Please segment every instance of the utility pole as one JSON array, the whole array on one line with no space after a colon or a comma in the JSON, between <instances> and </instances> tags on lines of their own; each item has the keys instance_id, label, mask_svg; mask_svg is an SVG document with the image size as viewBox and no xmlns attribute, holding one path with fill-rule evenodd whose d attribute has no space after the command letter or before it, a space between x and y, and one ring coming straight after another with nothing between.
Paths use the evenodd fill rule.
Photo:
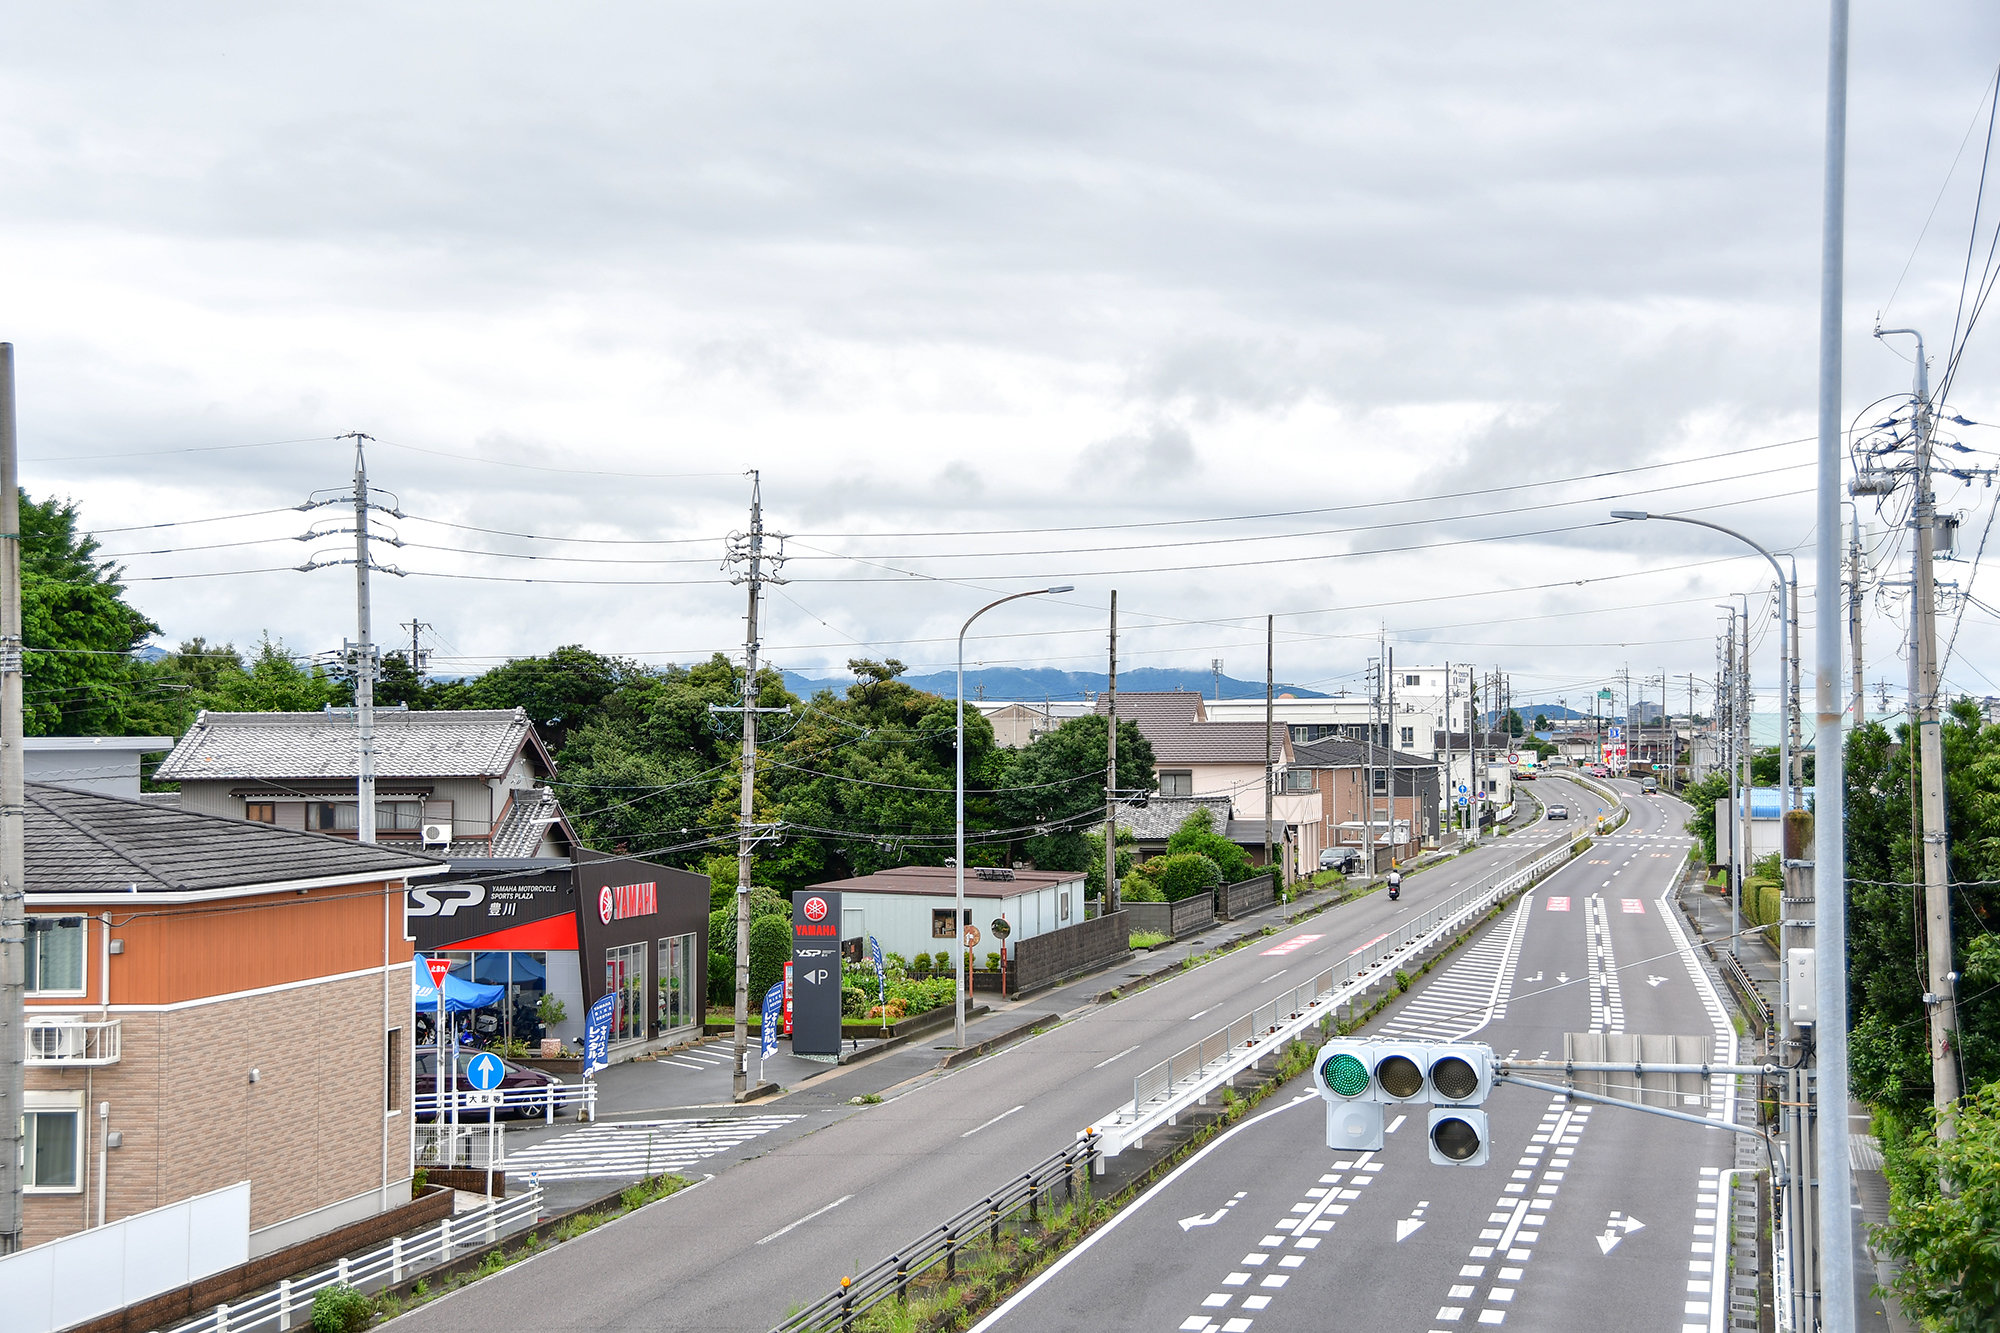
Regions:
<instances>
[{"instance_id":1,"label":"utility pole","mask_svg":"<svg viewBox=\"0 0 2000 1333\"><path fill-rule=\"evenodd\" d=\"M1381 661L1380 656L1371 668L1371 690L1363 782L1365 868L1370 877L1377 871L1374 828L1374 801L1375 745L1379 721Z\"/></svg>"},{"instance_id":2,"label":"utility pole","mask_svg":"<svg viewBox=\"0 0 2000 1333\"><path fill-rule=\"evenodd\" d=\"M1735 606L1726 606L1730 619L1722 650L1716 695L1718 729L1722 725L1726 706L1727 738L1724 750L1730 780L1729 801L1731 933L1730 948L1732 955L1740 955L1741 887L1743 882L1744 848L1737 813L1743 798L1740 794L1737 739L1738 698L1736 678L1736 649L1737 627Z\"/></svg>"},{"instance_id":3,"label":"utility pole","mask_svg":"<svg viewBox=\"0 0 2000 1333\"><path fill-rule=\"evenodd\" d=\"M1116 853L1117 771L1117 734L1118 722L1116 708L1117 651L1117 591L1113 589L1110 595L1108 670L1106 695L1107 707L1107 818L1105 836L1105 881L1102 909L1106 916L1118 910L1118 895Z\"/></svg>"},{"instance_id":4,"label":"utility pole","mask_svg":"<svg viewBox=\"0 0 2000 1333\"><path fill-rule=\"evenodd\" d=\"M1742 771L1742 799L1740 817L1742 879L1738 886L1745 884L1754 864L1751 836L1754 799L1754 745L1751 730L1753 707L1750 647L1750 618L1747 594L1738 594L1743 603L1740 634L1738 638L1739 661L1737 674L1740 702L1738 717L1741 736L1739 759ZM1740 934L1740 921L1735 930Z\"/></svg>"},{"instance_id":5,"label":"utility pole","mask_svg":"<svg viewBox=\"0 0 2000 1333\"><path fill-rule=\"evenodd\" d=\"M753 469L749 530L730 535L724 565L741 564L745 570L731 581L747 584L745 664L740 707L709 706L709 712L742 712L743 738L741 747L735 981L733 1098L741 1102L749 1092L747 1019L748 1015L750 903L753 849L760 833L753 814L757 753L757 719L760 712L788 712L789 708L761 709L757 706L760 601L763 582L782 583L776 572L783 564L782 536L767 534L763 526L760 473ZM766 535L776 538L777 550L766 550Z\"/></svg>"},{"instance_id":6,"label":"utility pole","mask_svg":"<svg viewBox=\"0 0 2000 1333\"><path fill-rule=\"evenodd\" d=\"M1935 499L1930 477L1934 420L1928 398L1928 378L1921 335L1917 335L1913 432L1916 450L1914 507L1912 653L1917 688L1914 703L1919 749L1928 993L1924 996L1928 1012L1937 1138L1955 1137L1954 1105L1960 1090L1957 1007L1950 906L1948 852L1938 694L1940 690L1935 631L1935 586L1932 567L1935 543ZM1914 334L1914 330L1877 330L1877 336L1891 332Z\"/></svg>"},{"instance_id":7,"label":"utility pole","mask_svg":"<svg viewBox=\"0 0 2000 1333\"><path fill-rule=\"evenodd\" d=\"M18 464L12 343L0 343L0 1256L22 1249L23 1208L24 1082L26 1045L24 999L25 988L24 701Z\"/></svg>"},{"instance_id":8,"label":"utility pole","mask_svg":"<svg viewBox=\"0 0 2000 1333\"><path fill-rule=\"evenodd\" d=\"M1790 781L1789 799L1781 801L1781 820L1785 811L1803 808L1804 764L1804 748L1802 732L1802 712L1801 650L1799 628L1799 604L1796 559L1788 557L1791 561L1790 591L1786 601L1790 623L1788 637L1789 652L1788 717L1790 774L1781 776L1781 782Z\"/></svg>"},{"instance_id":9,"label":"utility pole","mask_svg":"<svg viewBox=\"0 0 2000 1333\"><path fill-rule=\"evenodd\" d=\"M409 630L411 635L409 660L410 670L420 682L427 662L428 655L420 647L420 632L424 629L435 629L434 625L414 619L410 622L402 622L401 627Z\"/></svg>"},{"instance_id":10,"label":"utility pole","mask_svg":"<svg viewBox=\"0 0 2000 1333\"><path fill-rule=\"evenodd\" d=\"M1385 678L1385 737L1387 752L1387 783L1388 805L1386 821L1388 834L1392 847L1401 845L1396 841L1396 810L1397 746L1400 740L1400 730L1395 709L1395 681L1393 649L1387 648L1385 640L1384 674ZM1392 851L1392 865L1400 858Z\"/></svg>"},{"instance_id":11,"label":"utility pole","mask_svg":"<svg viewBox=\"0 0 2000 1333\"><path fill-rule=\"evenodd\" d=\"M1865 700L1862 614L1861 608L1862 576L1861 523L1856 505L1849 551L1848 608L1850 647L1853 687L1853 726L1858 729L1864 724Z\"/></svg>"},{"instance_id":12,"label":"utility pole","mask_svg":"<svg viewBox=\"0 0 2000 1333\"><path fill-rule=\"evenodd\" d=\"M365 443L373 438L355 431L354 511L357 632L358 641L353 650L355 689L355 710L359 745L358 810L357 839L363 845L377 842L375 787L374 682L376 671L375 649L372 640L372 611L369 576L370 572L369 525L370 498L365 459Z\"/></svg>"},{"instance_id":13,"label":"utility pole","mask_svg":"<svg viewBox=\"0 0 2000 1333\"><path fill-rule=\"evenodd\" d=\"M1444 809L1441 824L1455 824L1455 793L1452 781L1452 733L1454 689L1454 675L1452 666L1447 659L1444 674L1444 702L1442 716L1444 727L1444 746L1443 785Z\"/></svg>"},{"instance_id":14,"label":"utility pole","mask_svg":"<svg viewBox=\"0 0 2000 1333\"><path fill-rule=\"evenodd\" d=\"M1273 820L1276 785L1274 735L1274 615L1267 615L1267 664L1265 734L1265 788L1264 837L1265 865L1273 877L1274 894L1281 894L1285 883L1274 860Z\"/></svg>"}]
</instances>

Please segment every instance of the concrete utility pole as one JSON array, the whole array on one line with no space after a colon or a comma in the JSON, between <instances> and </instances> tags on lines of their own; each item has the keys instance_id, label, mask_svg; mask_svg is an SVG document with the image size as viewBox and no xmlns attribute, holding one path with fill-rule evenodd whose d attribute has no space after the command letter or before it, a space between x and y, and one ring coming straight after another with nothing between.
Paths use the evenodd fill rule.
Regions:
<instances>
[{"instance_id":1,"label":"concrete utility pole","mask_svg":"<svg viewBox=\"0 0 2000 1333\"><path fill-rule=\"evenodd\" d=\"M1781 819L1783 811L1803 808L1804 764L1805 751L1802 733L1802 715L1801 646L1799 628L1799 603L1796 558L1786 555L1790 565L1786 611L1789 616L1789 677L1786 712L1788 717L1788 774L1780 779L1790 783L1789 799L1782 801Z\"/></svg>"},{"instance_id":2,"label":"concrete utility pole","mask_svg":"<svg viewBox=\"0 0 2000 1333\"><path fill-rule=\"evenodd\" d=\"M1372 668L1371 693L1363 778L1364 846L1364 861L1367 874L1372 877L1377 870L1374 828L1374 797L1375 743L1379 724L1382 660L1379 656Z\"/></svg>"},{"instance_id":3,"label":"concrete utility pole","mask_svg":"<svg viewBox=\"0 0 2000 1333\"><path fill-rule=\"evenodd\" d=\"M789 708L760 709L757 704L757 675L759 670L761 589L764 582L783 583L777 572L783 563L782 536L765 533L761 508L761 478L758 470L749 471L752 487L749 529L729 537L724 563L744 566L731 580L747 585L745 664L739 707L709 705L709 712L741 712L743 721L740 769L738 871L736 903L736 975L735 979L733 1099L741 1102L750 1091L748 1071L749 939L751 916L752 855L759 833L754 813L757 748L757 720L760 712L789 712ZM766 536L775 537L777 550L766 549Z\"/></svg>"},{"instance_id":4,"label":"concrete utility pole","mask_svg":"<svg viewBox=\"0 0 2000 1333\"><path fill-rule=\"evenodd\" d=\"M1730 617L1723 649L1716 694L1719 726L1723 721L1726 706L1727 732L1724 748L1730 782L1729 803L1731 933L1730 948L1732 955L1740 956L1741 898L1745 849L1737 814L1745 799L1739 785L1738 738L1737 633L1736 610L1734 606L1724 606Z\"/></svg>"},{"instance_id":5,"label":"concrete utility pole","mask_svg":"<svg viewBox=\"0 0 2000 1333\"><path fill-rule=\"evenodd\" d=\"M1454 671L1447 659L1444 672L1444 701L1442 715L1444 727L1444 741L1443 790L1444 808L1441 818L1441 826L1455 825L1455 794L1452 781L1452 732L1454 688Z\"/></svg>"},{"instance_id":6,"label":"concrete utility pole","mask_svg":"<svg viewBox=\"0 0 2000 1333\"><path fill-rule=\"evenodd\" d=\"M1861 527L1858 506L1854 506L1852 536L1849 549L1848 608L1853 700L1853 726L1858 729L1865 722L1865 703L1862 604L1862 556Z\"/></svg>"},{"instance_id":7,"label":"concrete utility pole","mask_svg":"<svg viewBox=\"0 0 2000 1333\"><path fill-rule=\"evenodd\" d=\"M1907 333L1917 337L1913 431L1916 450L1914 507L1912 653L1917 693L1912 705L1918 734L1928 989L1926 999L1938 1139L1955 1137L1954 1104L1960 1093L1956 983L1953 956L1948 855L1935 620L1934 548L1935 544L1935 499L1930 476L1934 419L1928 399L1928 379L1921 335L1912 329L1878 330L1876 334Z\"/></svg>"},{"instance_id":8,"label":"concrete utility pole","mask_svg":"<svg viewBox=\"0 0 2000 1333\"><path fill-rule=\"evenodd\" d=\"M420 648L420 634L423 629L435 629L435 626L414 618L411 622L402 622L401 627L409 630L411 635L409 661L411 673L421 682L429 655Z\"/></svg>"},{"instance_id":9,"label":"concrete utility pole","mask_svg":"<svg viewBox=\"0 0 2000 1333\"><path fill-rule=\"evenodd\" d=\"M1396 839L1396 806L1397 746L1400 740L1400 730L1395 709L1395 683L1393 648L1387 648L1385 640L1384 674L1385 678L1385 737L1387 752L1387 786L1388 804L1386 821L1388 837L1393 848L1399 845ZM1392 850L1392 864L1400 858Z\"/></svg>"},{"instance_id":10,"label":"concrete utility pole","mask_svg":"<svg viewBox=\"0 0 2000 1333\"><path fill-rule=\"evenodd\" d=\"M1748 594L1738 594L1742 604L1741 632L1738 638L1739 660L1737 674L1740 703L1738 715L1741 741L1738 753L1742 774L1741 782L1743 796L1740 813L1742 885L1746 883L1755 861L1751 839L1755 781L1754 766L1755 747L1751 729L1754 705L1752 686L1750 649L1751 625Z\"/></svg>"},{"instance_id":11,"label":"concrete utility pole","mask_svg":"<svg viewBox=\"0 0 2000 1333\"><path fill-rule=\"evenodd\" d=\"M1273 877L1274 893L1282 893L1284 881L1274 860L1273 825L1274 806L1277 786L1275 765L1274 730L1274 615L1267 615L1267 664L1265 734L1265 788L1264 837L1265 865Z\"/></svg>"},{"instance_id":12,"label":"concrete utility pole","mask_svg":"<svg viewBox=\"0 0 2000 1333\"><path fill-rule=\"evenodd\" d=\"M355 679L355 706L359 751L357 839L363 845L377 842L376 781L376 750L374 730L374 683L376 671L375 649L372 640L369 531L370 497L365 460L365 445L372 437L353 431L355 446L354 490L357 639L353 652Z\"/></svg>"},{"instance_id":13,"label":"concrete utility pole","mask_svg":"<svg viewBox=\"0 0 2000 1333\"><path fill-rule=\"evenodd\" d=\"M1116 815L1118 806L1116 681L1117 675L1117 589L1110 592L1108 667L1106 696L1107 706L1107 817L1105 835L1105 880L1102 909L1106 916L1118 910L1116 839Z\"/></svg>"},{"instance_id":14,"label":"concrete utility pole","mask_svg":"<svg viewBox=\"0 0 2000 1333\"><path fill-rule=\"evenodd\" d=\"M1815 648L1817 805L1814 823L1818 1129L1817 1156L1824 1328L1845 1331L1855 1327L1856 1306L1852 1179L1850 1170L1844 765L1841 730L1840 589L1832 572L1838 567L1842 469L1845 451L1841 405L1841 318L1844 295L1844 224L1849 0L1831 0L1830 11L1820 326L1815 564L1816 580Z\"/></svg>"},{"instance_id":15,"label":"concrete utility pole","mask_svg":"<svg viewBox=\"0 0 2000 1333\"><path fill-rule=\"evenodd\" d=\"M0 1255L22 1249L23 1205L25 994L24 701L18 461L12 343L0 343Z\"/></svg>"}]
</instances>

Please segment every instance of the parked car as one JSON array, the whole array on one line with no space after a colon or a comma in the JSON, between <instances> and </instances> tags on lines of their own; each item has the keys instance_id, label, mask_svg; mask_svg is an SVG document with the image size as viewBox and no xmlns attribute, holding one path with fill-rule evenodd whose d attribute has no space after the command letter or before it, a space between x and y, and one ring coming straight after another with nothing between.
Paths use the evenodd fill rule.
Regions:
<instances>
[{"instance_id":1,"label":"parked car","mask_svg":"<svg viewBox=\"0 0 2000 1333\"><path fill-rule=\"evenodd\" d=\"M1360 849L1351 847L1329 847L1321 851L1318 864L1320 870L1337 870L1343 873L1350 873L1361 868L1364 859Z\"/></svg>"},{"instance_id":2,"label":"parked car","mask_svg":"<svg viewBox=\"0 0 2000 1333\"><path fill-rule=\"evenodd\" d=\"M1566 806L1559 804L1553 804L1548 807L1547 818L1551 820L1559 819L1567 820L1569 816Z\"/></svg>"},{"instance_id":3,"label":"parked car","mask_svg":"<svg viewBox=\"0 0 2000 1333\"><path fill-rule=\"evenodd\" d=\"M502 1061L503 1073L500 1088L501 1092L514 1092L518 1090L539 1090L562 1081L549 1073L497 1056ZM420 1094L435 1094L438 1090L437 1050L433 1047L419 1047L415 1052L415 1089ZM461 1094L475 1091L466 1070L469 1061L481 1052L462 1048L456 1051L456 1085ZM501 1118L541 1114L534 1106L503 1106L498 1113ZM461 1117L472 1115L484 1120L484 1108L474 1109L461 1106ZM430 1112L422 1112L416 1118L426 1120L434 1118Z\"/></svg>"}]
</instances>

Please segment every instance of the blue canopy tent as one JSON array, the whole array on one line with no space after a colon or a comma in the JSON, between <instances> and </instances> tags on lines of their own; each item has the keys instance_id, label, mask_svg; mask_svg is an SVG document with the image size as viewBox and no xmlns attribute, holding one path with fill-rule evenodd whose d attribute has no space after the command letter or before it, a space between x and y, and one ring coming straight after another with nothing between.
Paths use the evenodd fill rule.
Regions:
<instances>
[{"instance_id":1,"label":"blue canopy tent","mask_svg":"<svg viewBox=\"0 0 2000 1333\"><path fill-rule=\"evenodd\" d=\"M476 984L455 974L445 976L444 1006L447 1013L462 1013L486 1007L498 1003L505 991L505 986ZM437 992L424 968L419 965L414 974L415 1007L421 1012L435 1012L438 1004Z\"/></svg>"}]
</instances>

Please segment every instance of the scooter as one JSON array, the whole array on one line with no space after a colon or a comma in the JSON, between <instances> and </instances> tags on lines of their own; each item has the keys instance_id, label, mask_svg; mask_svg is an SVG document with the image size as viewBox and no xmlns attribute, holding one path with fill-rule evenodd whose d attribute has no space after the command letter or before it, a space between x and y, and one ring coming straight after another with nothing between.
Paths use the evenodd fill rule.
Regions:
<instances>
[{"instance_id":1,"label":"scooter","mask_svg":"<svg viewBox=\"0 0 2000 1333\"><path fill-rule=\"evenodd\" d=\"M1400 893L1401 879L1400 875L1392 873L1388 880L1388 886L1387 895L1390 901L1395 901L1399 899Z\"/></svg>"}]
</instances>

